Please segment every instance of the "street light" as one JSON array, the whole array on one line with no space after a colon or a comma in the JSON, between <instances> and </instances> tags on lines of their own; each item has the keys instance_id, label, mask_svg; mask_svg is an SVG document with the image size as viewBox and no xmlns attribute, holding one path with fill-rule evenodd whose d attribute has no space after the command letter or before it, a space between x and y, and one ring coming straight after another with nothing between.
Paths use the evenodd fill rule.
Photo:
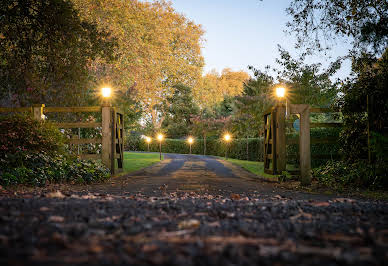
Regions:
<instances>
[{"instance_id":1,"label":"street light","mask_svg":"<svg viewBox=\"0 0 388 266\"><path fill-rule=\"evenodd\" d=\"M284 97L285 99L285 103L286 107L285 114L286 118L288 117L287 98L285 97L286 95L286 89L283 87L277 87L275 91L275 93L279 100L279 104L280 102Z\"/></svg>"},{"instance_id":2,"label":"street light","mask_svg":"<svg viewBox=\"0 0 388 266\"><path fill-rule=\"evenodd\" d=\"M162 157L161 152L162 154L162 145L161 145L164 138L164 137L160 132L157 137L157 138L159 141L160 155L160 161Z\"/></svg>"},{"instance_id":3,"label":"street light","mask_svg":"<svg viewBox=\"0 0 388 266\"><path fill-rule=\"evenodd\" d=\"M225 157L227 161L228 156L227 158L228 155L229 143L231 140L231 135L227 133L224 135L224 139L226 143Z\"/></svg>"},{"instance_id":4,"label":"street light","mask_svg":"<svg viewBox=\"0 0 388 266\"><path fill-rule=\"evenodd\" d=\"M190 136L187 140L189 144L190 150L190 154L189 152L190 156L192 152L192 148L191 148L194 141L195 140L191 137Z\"/></svg>"},{"instance_id":5,"label":"street light","mask_svg":"<svg viewBox=\"0 0 388 266\"><path fill-rule=\"evenodd\" d=\"M112 95L112 89L109 87L103 87L101 90L101 94L103 98L103 106L110 106L110 99Z\"/></svg>"},{"instance_id":6,"label":"street light","mask_svg":"<svg viewBox=\"0 0 388 266\"><path fill-rule=\"evenodd\" d=\"M284 98L286 93L286 89L283 87L277 87L276 90L276 96L279 98Z\"/></svg>"},{"instance_id":7,"label":"street light","mask_svg":"<svg viewBox=\"0 0 388 266\"><path fill-rule=\"evenodd\" d=\"M147 136L146 139L146 141L148 145L148 151L149 153L150 149L151 138Z\"/></svg>"}]
</instances>

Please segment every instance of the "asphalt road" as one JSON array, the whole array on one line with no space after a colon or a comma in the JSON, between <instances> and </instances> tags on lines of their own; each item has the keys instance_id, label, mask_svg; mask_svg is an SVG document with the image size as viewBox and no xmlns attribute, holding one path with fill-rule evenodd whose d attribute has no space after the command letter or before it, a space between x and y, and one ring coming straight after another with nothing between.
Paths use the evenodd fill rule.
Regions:
<instances>
[{"instance_id":1,"label":"asphalt road","mask_svg":"<svg viewBox=\"0 0 388 266\"><path fill-rule=\"evenodd\" d=\"M131 174L112 179L110 184L96 185L88 186L88 191L95 193L109 193L114 194L137 193L141 193L148 196L160 196L166 193L179 192L177 193L192 192L203 194L214 194L226 196L233 194L271 196L278 195L292 199L318 199L323 200L333 198L333 196L312 194L285 190L262 178L249 172L241 167L224 160L211 156L173 154L165 154L163 161L154 165Z\"/></svg>"}]
</instances>

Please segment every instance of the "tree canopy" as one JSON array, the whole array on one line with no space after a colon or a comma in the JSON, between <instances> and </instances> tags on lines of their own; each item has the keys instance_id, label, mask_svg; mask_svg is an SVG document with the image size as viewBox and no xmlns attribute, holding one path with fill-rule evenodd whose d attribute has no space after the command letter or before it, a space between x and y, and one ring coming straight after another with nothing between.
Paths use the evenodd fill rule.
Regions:
<instances>
[{"instance_id":1,"label":"tree canopy","mask_svg":"<svg viewBox=\"0 0 388 266\"><path fill-rule=\"evenodd\" d=\"M232 71L229 67L222 70L221 74L214 70L204 75L199 84L195 89L194 94L195 99L200 103L203 108L212 107L219 103L223 101L225 96L232 97L236 96L241 94L243 90L243 86L244 82L248 80L249 76L247 72L241 71Z\"/></svg>"},{"instance_id":2,"label":"tree canopy","mask_svg":"<svg viewBox=\"0 0 388 266\"><path fill-rule=\"evenodd\" d=\"M4 105L24 105L34 103L42 103L60 105L64 103L71 104L80 103L86 99L89 93L86 89L90 80L88 69L88 63L92 60L97 59L104 60L111 59L114 41L107 41L108 34L99 29L92 23L81 21L71 2L66 0L2 0L0 4L0 97Z\"/></svg>"},{"instance_id":3,"label":"tree canopy","mask_svg":"<svg viewBox=\"0 0 388 266\"><path fill-rule=\"evenodd\" d=\"M145 2L136 0L132 1L110 0L72 0L80 11L81 19L97 24L99 29L109 31L112 37L116 39L118 44L115 54L117 59L112 65L97 60L92 63L93 69L105 83L109 83L117 90L124 92L129 91L129 96L139 101L143 110L147 113L155 128L160 128L164 113L158 107L174 93L173 86L180 83L192 87L196 86L202 72L203 58L201 54L202 36L204 32L201 27L175 11L168 2L164 1Z\"/></svg>"},{"instance_id":4,"label":"tree canopy","mask_svg":"<svg viewBox=\"0 0 388 266\"><path fill-rule=\"evenodd\" d=\"M287 24L289 32L296 33L298 47L307 46L313 48L324 49L328 41L343 37L350 37L353 42L353 47L358 50L361 48L371 48L374 52L381 53L385 50L388 45L388 2L385 0L365 0L361 1L347 0L293 0L287 9L287 13L291 16L291 21Z\"/></svg>"}]
</instances>

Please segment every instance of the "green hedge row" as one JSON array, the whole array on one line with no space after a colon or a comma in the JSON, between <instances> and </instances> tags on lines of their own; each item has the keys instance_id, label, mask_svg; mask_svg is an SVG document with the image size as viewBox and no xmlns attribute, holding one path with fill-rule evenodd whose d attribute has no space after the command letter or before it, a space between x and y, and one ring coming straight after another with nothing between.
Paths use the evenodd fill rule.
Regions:
<instances>
[{"instance_id":1,"label":"green hedge row","mask_svg":"<svg viewBox=\"0 0 388 266\"><path fill-rule=\"evenodd\" d=\"M264 151L262 138L251 138L247 139L233 139L233 141L227 145L223 140L217 139L208 139L206 142L206 155L225 156L226 149L228 146L228 157L242 160L263 161L263 153ZM312 162L312 167L317 167L326 163L327 160L339 158L340 146L338 141L337 143L323 144L311 144ZM162 146L162 152L170 153L189 154L189 146L185 139L164 139ZM128 136L126 143L126 150L143 151L147 151L148 149L147 143L138 135ZM338 139L340 129L332 129L319 128L311 130L311 139L328 138ZM291 145L287 145L287 153L288 163L297 165L299 161L298 157L299 149L298 143ZM203 139L196 139L192 147L192 154L204 154L204 143ZM154 139L150 146L150 152L159 152L159 143ZM298 134L294 133L295 134L288 134L286 138L298 138ZM327 158L317 158L317 156L323 157Z\"/></svg>"},{"instance_id":2,"label":"green hedge row","mask_svg":"<svg viewBox=\"0 0 388 266\"><path fill-rule=\"evenodd\" d=\"M218 139L208 139L206 142L206 155L225 156L226 149L228 148L228 157L238 159L245 160L258 161L263 159L263 145L262 139L254 138L248 139L235 139L228 144ZM189 154L189 146L186 140L180 139L165 139L162 144L162 152L170 153ZM204 154L204 143L203 139L196 139L192 146L192 154ZM159 143L154 140L150 145L150 151L155 152L159 152ZM148 146L145 141L139 141L138 151L148 151ZM136 148L135 145L128 145L128 147ZM248 144L248 153L247 150L247 142Z\"/></svg>"}]
</instances>

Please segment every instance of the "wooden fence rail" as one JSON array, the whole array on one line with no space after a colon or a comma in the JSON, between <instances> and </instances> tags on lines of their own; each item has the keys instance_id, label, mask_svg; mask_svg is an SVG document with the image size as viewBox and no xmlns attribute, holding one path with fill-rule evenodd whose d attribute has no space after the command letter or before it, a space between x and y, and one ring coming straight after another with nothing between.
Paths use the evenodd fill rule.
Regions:
<instances>
[{"instance_id":1,"label":"wooden fence rail","mask_svg":"<svg viewBox=\"0 0 388 266\"><path fill-rule=\"evenodd\" d=\"M102 113L102 122L53 122L54 125L60 129L91 128L96 128L101 130L102 134L101 138L76 138L68 139L66 143L71 146L73 145L96 144L102 147L101 153L93 154L77 154L82 159L101 160L110 170L112 174L123 170L124 135L123 112L115 107L111 107L109 103L106 102L104 106L74 107L45 107L45 104L36 105L29 107L0 107L0 113L10 113L23 112L30 113L35 119L40 120L46 119L45 118L44 114L51 113Z\"/></svg>"}]
</instances>

